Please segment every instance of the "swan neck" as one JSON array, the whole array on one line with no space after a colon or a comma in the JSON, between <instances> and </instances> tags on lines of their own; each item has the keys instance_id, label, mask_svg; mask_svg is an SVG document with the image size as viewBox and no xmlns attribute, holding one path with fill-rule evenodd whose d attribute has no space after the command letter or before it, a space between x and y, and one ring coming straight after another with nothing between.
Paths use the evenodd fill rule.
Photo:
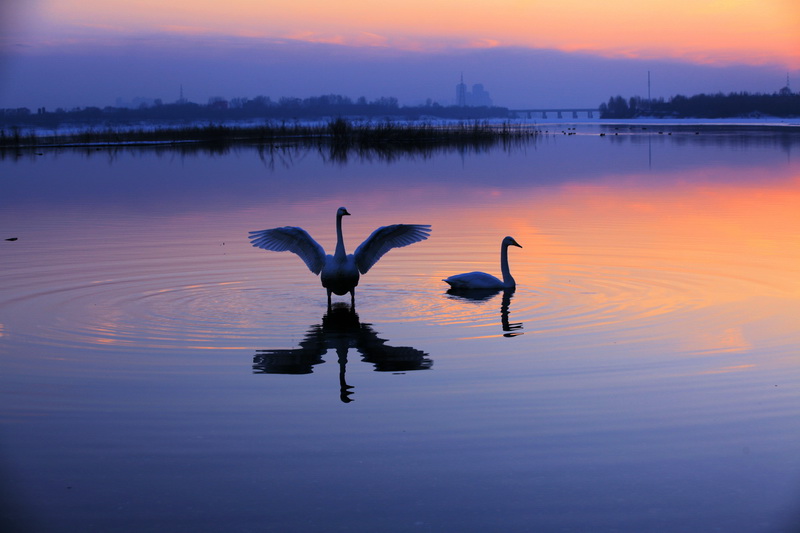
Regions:
<instances>
[{"instance_id":1,"label":"swan neck","mask_svg":"<svg viewBox=\"0 0 800 533\"><path fill-rule=\"evenodd\" d=\"M510 272L508 260L508 245L504 243L501 247L501 270L503 278L503 282L506 287L515 287L515 281Z\"/></svg>"},{"instance_id":2,"label":"swan neck","mask_svg":"<svg viewBox=\"0 0 800 533\"><path fill-rule=\"evenodd\" d=\"M336 225L337 242L334 256L345 256L346 254L343 238L342 223L342 215L337 214Z\"/></svg>"}]
</instances>

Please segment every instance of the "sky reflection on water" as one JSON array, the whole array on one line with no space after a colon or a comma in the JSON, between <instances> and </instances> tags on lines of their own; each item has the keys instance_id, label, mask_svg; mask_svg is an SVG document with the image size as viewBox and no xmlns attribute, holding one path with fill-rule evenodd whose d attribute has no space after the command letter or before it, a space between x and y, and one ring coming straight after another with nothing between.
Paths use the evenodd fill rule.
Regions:
<instances>
[{"instance_id":1,"label":"sky reflection on water","mask_svg":"<svg viewBox=\"0 0 800 533\"><path fill-rule=\"evenodd\" d=\"M131 150L83 153L65 150L0 162L0 239L4 269L0 290L1 421L0 448L9 491L42 531L226 530L482 530L709 531L785 531L796 515L800 483L798 396L800 341L800 172L797 137L638 134L554 136L504 150L334 164L315 152L294 151L284 164L267 164L254 149L242 147L222 155ZM430 240L390 252L362 279L356 292L357 314L351 313L344 296L327 312L325 291L296 255L254 249L247 240L247 231L285 225L302 226L329 251L335 244L334 218L339 205L348 207L343 236L350 252L377 226L400 222L433 225ZM443 277L475 269L499 275L499 241L510 234L522 245L509 259L518 290L481 299L449 295Z\"/></svg>"}]
</instances>

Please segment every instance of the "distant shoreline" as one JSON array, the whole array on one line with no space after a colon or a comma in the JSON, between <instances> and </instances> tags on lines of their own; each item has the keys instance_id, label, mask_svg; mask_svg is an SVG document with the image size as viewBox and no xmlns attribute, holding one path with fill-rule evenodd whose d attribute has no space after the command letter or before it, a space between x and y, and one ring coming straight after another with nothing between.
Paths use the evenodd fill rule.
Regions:
<instances>
[{"instance_id":1,"label":"distant shoreline","mask_svg":"<svg viewBox=\"0 0 800 533\"><path fill-rule=\"evenodd\" d=\"M177 146L191 144L213 145L254 144L268 145L285 144L340 144L349 148L362 147L424 145L428 146L476 143L492 143L506 139L524 139L551 133L568 133L561 126L573 131L579 126L601 133L625 131L647 132L650 128L682 133L691 130L729 132L769 132L800 133L800 118L680 119L641 118L630 119L472 120L399 120L367 121L340 118L312 121L276 122L272 121L217 124L191 124L153 123L124 126L93 125L77 126L61 129L44 129L16 127L0 129L0 149L87 148L138 146Z\"/></svg>"}]
</instances>

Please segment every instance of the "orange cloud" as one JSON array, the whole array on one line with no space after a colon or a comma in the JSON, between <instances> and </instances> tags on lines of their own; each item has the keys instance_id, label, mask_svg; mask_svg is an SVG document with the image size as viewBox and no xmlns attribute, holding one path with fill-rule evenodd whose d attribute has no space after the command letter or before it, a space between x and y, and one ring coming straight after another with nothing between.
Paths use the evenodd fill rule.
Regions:
<instances>
[{"instance_id":1,"label":"orange cloud","mask_svg":"<svg viewBox=\"0 0 800 533\"><path fill-rule=\"evenodd\" d=\"M353 46L360 46L383 47L389 46L389 40L385 37L374 33L366 32L362 32L352 35L318 33L311 31L304 31L284 36L288 39L298 40L315 43L335 44Z\"/></svg>"},{"instance_id":2,"label":"orange cloud","mask_svg":"<svg viewBox=\"0 0 800 533\"><path fill-rule=\"evenodd\" d=\"M183 31L187 28L207 28L210 33L296 39L362 46L383 46L412 49L433 49L444 46L480 47L515 46L592 52L600 55L645 58L668 57L708 63L777 63L800 69L800 5L794 0L722 0L701 2L685 0L608 0L604 2L512 0L482 0L467 2L460 0L410 0L388 3L359 0L270 2L259 0L231 0L223 3L207 0L120 0L112 3L100 0L48 0L39 7L42 30L51 31L95 25L124 29L129 32Z\"/></svg>"}]
</instances>

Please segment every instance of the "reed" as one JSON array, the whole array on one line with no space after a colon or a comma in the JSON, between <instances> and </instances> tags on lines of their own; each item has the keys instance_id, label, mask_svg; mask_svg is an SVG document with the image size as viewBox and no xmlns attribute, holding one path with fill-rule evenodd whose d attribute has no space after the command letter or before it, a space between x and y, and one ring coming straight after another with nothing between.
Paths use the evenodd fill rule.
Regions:
<instances>
[{"instance_id":1,"label":"reed","mask_svg":"<svg viewBox=\"0 0 800 533\"><path fill-rule=\"evenodd\" d=\"M361 122L339 118L323 122L267 122L255 125L230 125L209 123L204 125L167 125L99 128L93 127L63 131L24 130L20 128L0 129L0 149L24 149L28 148L105 146L196 143L216 147L240 144L274 144L297 143L309 145L331 145L348 151L391 145L399 146L448 145L495 142L511 139L522 139L538 134L534 128L506 123L498 124L482 121L449 123L380 121L376 122Z\"/></svg>"}]
</instances>

